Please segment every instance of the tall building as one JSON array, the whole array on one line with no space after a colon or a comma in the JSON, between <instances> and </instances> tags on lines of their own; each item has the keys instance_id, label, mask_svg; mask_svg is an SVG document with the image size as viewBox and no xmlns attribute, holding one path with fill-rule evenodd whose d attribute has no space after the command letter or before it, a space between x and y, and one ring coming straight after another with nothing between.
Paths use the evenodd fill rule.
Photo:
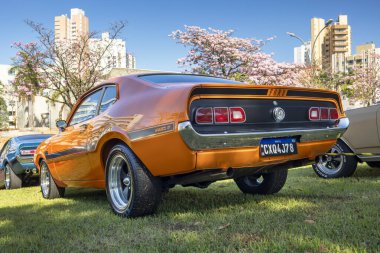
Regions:
<instances>
[{"instance_id":1,"label":"tall building","mask_svg":"<svg viewBox=\"0 0 380 253\"><path fill-rule=\"evenodd\" d=\"M311 50L310 41L309 41L305 44L294 48L294 63L299 64L306 64L306 65L311 63L311 59L310 58L311 54Z\"/></svg>"},{"instance_id":2,"label":"tall building","mask_svg":"<svg viewBox=\"0 0 380 253\"><path fill-rule=\"evenodd\" d=\"M99 50L99 52L105 51L104 55L102 56L100 64L100 68L103 72L107 73L113 68L126 68L127 61L126 46L126 42L121 39L115 39L110 38L108 32L103 32L100 38L89 38L89 47L94 51Z\"/></svg>"},{"instance_id":3,"label":"tall building","mask_svg":"<svg viewBox=\"0 0 380 253\"><path fill-rule=\"evenodd\" d=\"M350 56L346 57L346 71L349 72L356 68L364 66L369 67L367 66L373 62L373 61L378 60L375 55L380 55L380 48L376 48L375 44L373 42L369 42L371 43L368 43L356 46L355 54L354 54Z\"/></svg>"},{"instance_id":4,"label":"tall building","mask_svg":"<svg viewBox=\"0 0 380 253\"><path fill-rule=\"evenodd\" d=\"M313 63L320 67L321 68L322 67L323 51L323 43L326 31L326 29L322 29L325 27L325 20L321 18L317 18L315 17L311 19L311 41L312 59Z\"/></svg>"},{"instance_id":5,"label":"tall building","mask_svg":"<svg viewBox=\"0 0 380 253\"><path fill-rule=\"evenodd\" d=\"M136 69L136 60L135 56L129 53L127 53L126 64L126 68L131 69Z\"/></svg>"},{"instance_id":6,"label":"tall building","mask_svg":"<svg viewBox=\"0 0 380 253\"><path fill-rule=\"evenodd\" d=\"M325 20L320 18L313 18L311 21L311 42L314 47L312 49L313 53L313 57L314 63L325 70L333 73L345 71L345 58L351 55L351 28L348 24L348 20L347 15L339 15L338 21L329 26L324 29L325 25ZM318 36L319 32L321 34Z\"/></svg>"},{"instance_id":7,"label":"tall building","mask_svg":"<svg viewBox=\"0 0 380 253\"><path fill-rule=\"evenodd\" d=\"M88 18L83 10L76 8L71 9L70 18L66 15L56 16L55 19L55 39L58 43L58 41L75 41L83 37L88 36L89 32L89 23Z\"/></svg>"},{"instance_id":8,"label":"tall building","mask_svg":"<svg viewBox=\"0 0 380 253\"><path fill-rule=\"evenodd\" d=\"M351 55L351 28L348 23L347 15L339 15L337 22L327 28L326 35L324 41L324 50L323 65L324 69L333 71L331 73L341 72L345 71L345 58Z\"/></svg>"}]
</instances>

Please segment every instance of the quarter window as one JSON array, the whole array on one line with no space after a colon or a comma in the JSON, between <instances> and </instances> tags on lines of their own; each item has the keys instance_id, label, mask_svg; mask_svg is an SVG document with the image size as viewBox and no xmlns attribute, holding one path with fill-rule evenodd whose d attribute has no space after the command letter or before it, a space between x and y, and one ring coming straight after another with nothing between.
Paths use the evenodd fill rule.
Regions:
<instances>
[{"instance_id":1,"label":"quarter window","mask_svg":"<svg viewBox=\"0 0 380 253\"><path fill-rule=\"evenodd\" d=\"M100 106L99 113L101 113L107 110L116 100L116 87L114 86L111 86L107 87L103 96Z\"/></svg>"},{"instance_id":2,"label":"quarter window","mask_svg":"<svg viewBox=\"0 0 380 253\"><path fill-rule=\"evenodd\" d=\"M91 119L96 116L98 103L100 99L102 93L102 89L99 90L93 93L83 100L83 101L78 107L71 120L70 125L74 125Z\"/></svg>"}]
</instances>

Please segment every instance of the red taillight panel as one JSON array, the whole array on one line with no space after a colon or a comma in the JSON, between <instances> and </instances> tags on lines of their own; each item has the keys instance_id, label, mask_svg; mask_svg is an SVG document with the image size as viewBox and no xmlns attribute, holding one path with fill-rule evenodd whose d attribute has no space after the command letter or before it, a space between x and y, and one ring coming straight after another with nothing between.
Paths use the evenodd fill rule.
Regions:
<instances>
[{"instance_id":1,"label":"red taillight panel","mask_svg":"<svg viewBox=\"0 0 380 253\"><path fill-rule=\"evenodd\" d=\"M231 107L229 108L230 118L230 122L233 123L242 123L246 121L246 115L244 109L240 107Z\"/></svg>"},{"instance_id":2,"label":"red taillight panel","mask_svg":"<svg viewBox=\"0 0 380 253\"><path fill-rule=\"evenodd\" d=\"M318 107L311 107L309 110L309 120L319 120L320 118L320 108Z\"/></svg>"},{"instance_id":3,"label":"red taillight panel","mask_svg":"<svg viewBox=\"0 0 380 253\"><path fill-rule=\"evenodd\" d=\"M26 150L20 150L20 154L24 156L30 156L35 154L35 150L28 150L24 149Z\"/></svg>"},{"instance_id":4,"label":"red taillight panel","mask_svg":"<svg viewBox=\"0 0 380 253\"><path fill-rule=\"evenodd\" d=\"M339 115L337 109L335 108L316 107L315 107L311 107L309 110L309 120L313 121L320 120L320 121L325 120L335 120L339 119Z\"/></svg>"},{"instance_id":5,"label":"red taillight panel","mask_svg":"<svg viewBox=\"0 0 380 253\"><path fill-rule=\"evenodd\" d=\"M197 124L218 124L239 123L244 123L246 120L246 114L244 109L240 107L208 107L206 108L198 108L196 111L195 116L195 120Z\"/></svg>"},{"instance_id":6,"label":"red taillight panel","mask_svg":"<svg viewBox=\"0 0 380 253\"><path fill-rule=\"evenodd\" d=\"M217 123L229 123L229 111L228 107L215 107L214 110L214 122Z\"/></svg>"},{"instance_id":7,"label":"red taillight panel","mask_svg":"<svg viewBox=\"0 0 380 253\"><path fill-rule=\"evenodd\" d=\"M329 118L329 108L320 108L320 120L328 120Z\"/></svg>"},{"instance_id":8,"label":"red taillight panel","mask_svg":"<svg viewBox=\"0 0 380 253\"><path fill-rule=\"evenodd\" d=\"M330 119L335 120L337 120L339 117L338 112L336 108L332 108L328 109L330 110Z\"/></svg>"},{"instance_id":9,"label":"red taillight panel","mask_svg":"<svg viewBox=\"0 0 380 253\"><path fill-rule=\"evenodd\" d=\"M198 108L196 111L195 120L197 124L212 124L213 122L213 109L210 107L206 108Z\"/></svg>"}]
</instances>

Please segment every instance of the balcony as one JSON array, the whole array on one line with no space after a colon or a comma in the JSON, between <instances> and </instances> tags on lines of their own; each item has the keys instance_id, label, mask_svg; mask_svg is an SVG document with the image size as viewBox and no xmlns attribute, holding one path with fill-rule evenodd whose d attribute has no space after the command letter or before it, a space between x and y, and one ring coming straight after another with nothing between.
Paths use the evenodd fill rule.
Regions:
<instances>
[{"instance_id":1,"label":"balcony","mask_svg":"<svg viewBox=\"0 0 380 253\"><path fill-rule=\"evenodd\" d=\"M343 53L348 51L349 50L345 47L339 48L340 47L335 47L334 49L334 53Z\"/></svg>"},{"instance_id":2,"label":"balcony","mask_svg":"<svg viewBox=\"0 0 380 253\"><path fill-rule=\"evenodd\" d=\"M348 36L335 36L334 35L333 40L339 40L337 41L341 40L339 41L344 40L348 40Z\"/></svg>"}]
</instances>

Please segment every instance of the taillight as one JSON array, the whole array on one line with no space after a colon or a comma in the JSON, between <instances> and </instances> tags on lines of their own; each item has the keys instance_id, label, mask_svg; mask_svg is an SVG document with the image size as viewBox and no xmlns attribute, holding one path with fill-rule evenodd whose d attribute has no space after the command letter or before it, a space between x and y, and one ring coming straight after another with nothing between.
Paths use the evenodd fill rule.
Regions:
<instances>
[{"instance_id":1,"label":"taillight","mask_svg":"<svg viewBox=\"0 0 380 253\"><path fill-rule=\"evenodd\" d=\"M329 109L327 108L320 108L320 119L323 120L328 120L329 118Z\"/></svg>"},{"instance_id":2,"label":"taillight","mask_svg":"<svg viewBox=\"0 0 380 253\"><path fill-rule=\"evenodd\" d=\"M199 108L196 110L195 117L195 122L198 124L218 124L239 123L244 123L246 120L246 114L243 108L239 107L208 107L206 108Z\"/></svg>"},{"instance_id":3,"label":"taillight","mask_svg":"<svg viewBox=\"0 0 380 253\"><path fill-rule=\"evenodd\" d=\"M230 116L230 122L233 123L242 123L246 121L246 117L244 109L240 107L231 107L229 108Z\"/></svg>"},{"instance_id":4,"label":"taillight","mask_svg":"<svg viewBox=\"0 0 380 253\"><path fill-rule=\"evenodd\" d=\"M336 108L330 108L330 119L335 120L337 120L339 117L338 112Z\"/></svg>"},{"instance_id":5,"label":"taillight","mask_svg":"<svg viewBox=\"0 0 380 253\"><path fill-rule=\"evenodd\" d=\"M215 107L214 110L214 122L217 123L229 123L229 112L228 107Z\"/></svg>"},{"instance_id":6,"label":"taillight","mask_svg":"<svg viewBox=\"0 0 380 253\"><path fill-rule=\"evenodd\" d=\"M309 110L309 120L313 121L320 120L336 120L340 117L336 108L315 107L311 107Z\"/></svg>"},{"instance_id":7,"label":"taillight","mask_svg":"<svg viewBox=\"0 0 380 253\"><path fill-rule=\"evenodd\" d=\"M24 156L27 156L34 155L35 151L36 150L31 150L23 149L25 150L20 150L20 154Z\"/></svg>"},{"instance_id":8,"label":"taillight","mask_svg":"<svg viewBox=\"0 0 380 253\"><path fill-rule=\"evenodd\" d=\"M213 109L210 107L206 108L198 108L196 111L195 120L197 124L212 124L213 122Z\"/></svg>"},{"instance_id":9,"label":"taillight","mask_svg":"<svg viewBox=\"0 0 380 253\"><path fill-rule=\"evenodd\" d=\"M309 120L319 120L320 118L320 108L316 107L311 107L309 110Z\"/></svg>"}]
</instances>

